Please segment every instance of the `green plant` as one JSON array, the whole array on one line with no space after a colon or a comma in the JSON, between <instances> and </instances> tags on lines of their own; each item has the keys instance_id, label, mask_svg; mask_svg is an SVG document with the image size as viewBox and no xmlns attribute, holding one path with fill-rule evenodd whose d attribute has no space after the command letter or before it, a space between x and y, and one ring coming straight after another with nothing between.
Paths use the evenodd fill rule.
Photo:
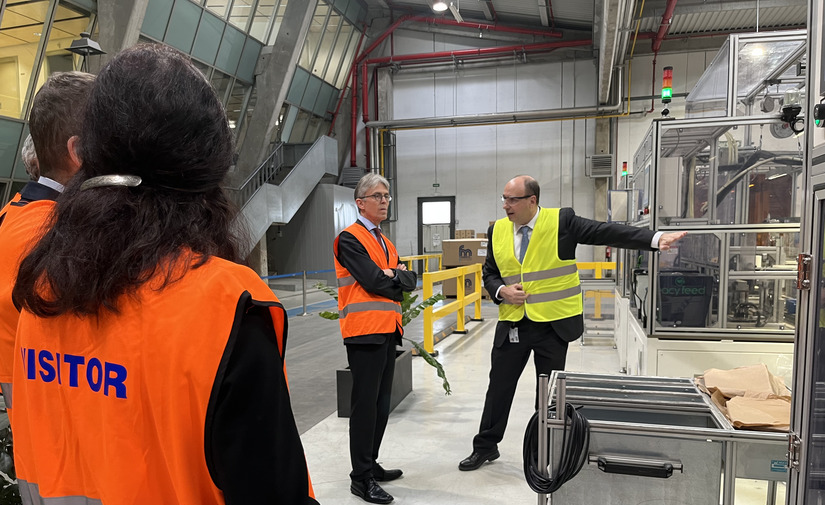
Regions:
<instances>
[{"instance_id":1,"label":"green plant","mask_svg":"<svg viewBox=\"0 0 825 505\"><path fill-rule=\"evenodd\" d=\"M406 326L410 321L414 319L425 309L444 299L444 296L440 293L436 294L417 304L418 295L413 295L407 292L402 293L404 297L401 302L402 316L402 326ZM408 342L414 347L416 351L428 364L436 369L438 377L442 379L442 385L446 395L451 395L451 388L446 376L445 370L439 361L428 352L424 348L420 343L406 337L402 336L402 339ZM338 301L338 295L336 290L320 282L314 285L314 287L326 293ZM319 316L331 320L336 320L340 317L338 312L324 311L319 313Z\"/></svg>"}]
</instances>

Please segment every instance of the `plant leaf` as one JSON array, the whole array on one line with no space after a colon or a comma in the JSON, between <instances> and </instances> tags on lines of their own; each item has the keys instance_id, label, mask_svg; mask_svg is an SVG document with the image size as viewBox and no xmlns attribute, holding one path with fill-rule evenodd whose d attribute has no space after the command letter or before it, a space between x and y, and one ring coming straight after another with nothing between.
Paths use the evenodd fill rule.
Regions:
<instances>
[{"instance_id":1,"label":"plant leaf","mask_svg":"<svg viewBox=\"0 0 825 505\"><path fill-rule=\"evenodd\" d=\"M412 306L419 297L408 292L403 292L403 300L401 301L402 315L402 326L406 326L410 321L418 316L422 310L435 304L444 299L443 294L439 293L428 298L417 305ZM442 380L442 385L446 395L451 395L451 387L446 377L445 370L439 361L428 352L424 348L421 344L406 337L401 337L405 340L411 343L418 353L428 364L436 369L437 374ZM314 285L315 288L325 292L332 297L338 300L337 290L319 282ZM322 311L318 315L326 319L334 320L339 319L339 312Z\"/></svg>"},{"instance_id":2,"label":"plant leaf","mask_svg":"<svg viewBox=\"0 0 825 505\"><path fill-rule=\"evenodd\" d=\"M339 319L339 313L337 312L323 311L319 313L319 316L330 320L335 320Z\"/></svg>"},{"instance_id":3,"label":"plant leaf","mask_svg":"<svg viewBox=\"0 0 825 505\"><path fill-rule=\"evenodd\" d=\"M443 367L439 361L428 352L424 348L421 344L406 337L401 337L405 340L411 343L421 357L432 367L436 368L437 374L442 380L442 386L445 391L445 395L451 395L451 387L446 377L446 374Z\"/></svg>"},{"instance_id":4,"label":"plant leaf","mask_svg":"<svg viewBox=\"0 0 825 505\"><path fill-rule=\"evenodd\" d=\"M322 282L318 282L313 286L317 289L321 290L329 295L337 301L338 301L338 295L337 291L333 288L328 286Z\"/></svg>"}]
</instances>

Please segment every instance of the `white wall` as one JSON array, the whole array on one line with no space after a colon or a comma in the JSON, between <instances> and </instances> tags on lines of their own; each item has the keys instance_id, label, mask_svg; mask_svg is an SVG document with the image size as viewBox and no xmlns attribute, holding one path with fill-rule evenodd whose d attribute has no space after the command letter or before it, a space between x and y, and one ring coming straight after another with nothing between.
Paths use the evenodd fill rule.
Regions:
<instances>
[{"instance_id":1,"label":"white wall","mask_svg":"<svg viewBox=\"0 0 825 505\"><path fill-rule=\"evenodd\" d=\"M353 189L331 184L319 184L287 225L280 226L280 236L276 225L271 227L267 234L267 252L270 273L286 274L304 271L328 270L334 268L332 249L333 240L341 231L357 220L357 208L354 201ZM313 279L323 278L330 282L334 281L335 277L334 273L311 275Z\"/></svg>"},{"instance_id":2,"label":"white wall","mask_svg":"<svg viewBox=\"0 0 825 505\"><path fill-rule=\"evenodd\" d=\"M504 184L518 174L533 175L542 186L541 204L545 206L571 206L584 217L593 217L593 181L584 175L586 157L594 152L595 120L581 120L397 131L398 193L398 222L390 229L400 254L417 254L417 198L428 196L456 196L456 228L486 231L489 221L504 217L500 197ZM485 68L450 69L437 71L401 71L393 75L392 119L478 114L590 106L596 105L596 65L588 59L558 63L514 63ZM459 41L445 36L397 30L394 40L395 54L406 54L467 48ZM589 247L580 247L579 256L584 262L592 257Z\"/></svg>"}]
</instances>

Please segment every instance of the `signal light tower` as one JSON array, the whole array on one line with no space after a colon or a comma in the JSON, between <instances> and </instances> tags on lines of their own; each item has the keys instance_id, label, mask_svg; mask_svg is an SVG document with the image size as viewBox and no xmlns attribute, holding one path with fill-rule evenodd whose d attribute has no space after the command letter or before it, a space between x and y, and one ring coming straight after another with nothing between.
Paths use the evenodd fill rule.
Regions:
<instances>
[{"instance_id":1,"label":"signal light tower","mask_svg":"<svg viewBox=\"0 0 825 505\"><path fill-rule=\"evenodd\" d=\"M663 80L661 98L662 98L662 102L665 106L662 112L662 117L667 117L669 113L669 110L667 106L672 100L672 84L673 66L668 66L663 68Z\"/></svg>"}]
</instances>

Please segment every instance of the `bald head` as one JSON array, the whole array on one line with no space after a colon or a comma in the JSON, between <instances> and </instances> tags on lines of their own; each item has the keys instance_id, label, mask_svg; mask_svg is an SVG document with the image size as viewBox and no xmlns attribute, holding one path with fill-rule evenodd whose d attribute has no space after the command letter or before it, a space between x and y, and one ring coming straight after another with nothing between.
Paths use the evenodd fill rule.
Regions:
<instances>
[{"instance_id":1,"label":"bald head","mask_svg":"<svg viewBox=\"0 0 825 505\"><path fill-rule=\"evenodd\" d=\"M504 200L503 207L509 219L518 226L526 224L530 221L537 212L539 199L539 186L536 180L530 176L522 175L512 179L506 184L502 195Z\"/></svg>"}]
</instances>

